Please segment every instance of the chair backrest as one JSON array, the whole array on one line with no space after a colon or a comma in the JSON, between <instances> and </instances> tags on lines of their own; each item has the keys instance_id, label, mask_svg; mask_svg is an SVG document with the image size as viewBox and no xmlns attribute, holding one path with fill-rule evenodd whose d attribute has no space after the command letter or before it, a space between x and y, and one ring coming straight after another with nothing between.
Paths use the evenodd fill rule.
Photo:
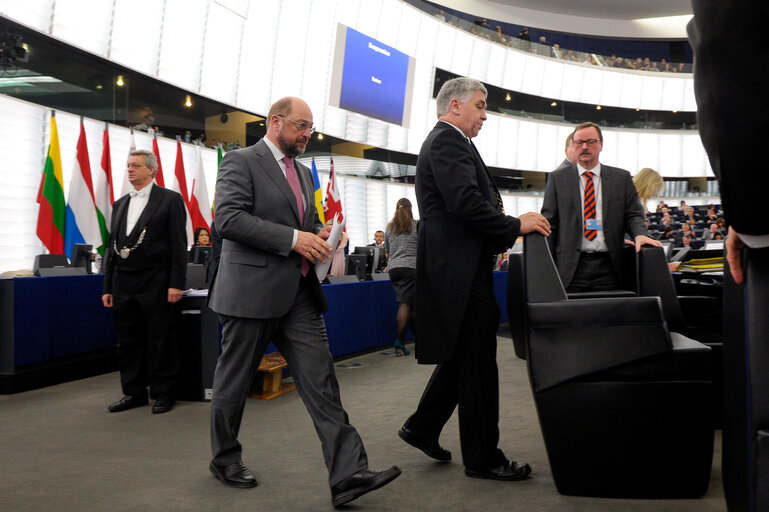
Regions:
<instances>
[{"instance_id":1,"label":"chair backrest","mask_svg":"<svg viewBox=\"0 0 769 512\"><path fill-rule=\"evenodd\" d=\"M528 334L528 330L526 324L526 294L524 272L524 261L522 253L511 253L508 259L508 272L507 305L509 326L516 356L522 359L526 359L526 339Z\"/></svg>"},{"instance_id":2,"label":"chair backrest","mask_svg":"<svg viewBox=\"0 0 769 512\"><path fill-rule=\"evenodd\" d=\"M41 254L35 256L33 267L33 271L36 276L40 276L40 269L59 267L69 267L69 261L66 255L62 254Z\"/></svg>"},{"instance_id":3,"label":"chair backrest","mask_svg":"<svg viewBox=\"0 0 769 512\"><path fill-rule=\"evenodd\" d=\"M637 265L639 285L638 296L660 296L664 316L671 331L679 331L685 326L685 322L674 284L663 249L659 247L644 246L637 254Z\"/></svg>"},{"instance_id":4,"label":"chair backrest","mask_svg":"<svg viewBox=\"0 0 769 512\"><path fill-rule=\"evenodd\" d=\"M527 303L548 302L563 300L567 300L567 296L553 260L546 238L538 233L529 233L524 238L524 255L525 299Z\"/></svg>"},{"instance_id":5,"label":"chair backrest","mask_svg":"<svg viewBox=\"0 0 769 512\"><path fill-rule=\"evenodd\" d=\"M188 263L186 271L185 289L207 289L206 268L203 264L195 263Z\"/></svg>"}]
</instances>

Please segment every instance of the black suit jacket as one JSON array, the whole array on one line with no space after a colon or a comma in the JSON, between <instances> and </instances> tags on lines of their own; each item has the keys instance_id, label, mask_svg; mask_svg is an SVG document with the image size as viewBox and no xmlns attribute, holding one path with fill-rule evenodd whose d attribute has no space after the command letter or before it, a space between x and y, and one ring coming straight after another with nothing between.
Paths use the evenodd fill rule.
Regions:
<instances>
[{"instance_id":1,"label":"black suit jacket","mask_svg":"<svg viewBox=\"0 0 769 512\"><path fill-rule=\"evenodd\" d=\"M762 72L769 63L769 56L765 48L766 24L769 19L769 5L763 0L728 1L694 0L692 4L695 16L688 26L690 39L695 53L694 70L694 84L698 110L698 128L713 170L719 180L725 220L739 233L755 235L769 234L769 217L765 210L766 195L769 188L769 174L762 164L766 161L766 128L765 113L769 111L769 97L766 80Z\"/></svg>"},{"instance_id":2,"label":"black suit jacket","mask_svg":"<svg viewBox=\"0 0 769 512\"><path fill-rule=\"evenodd\" d=\"M493 255L501 253L514 243L520 229L520 221L500 211L495 193L496 185L477 151L455 128L445 122L438 122L423 144L418 157L416 175L416 195L420 214L416 274L416 302L418 339L416 347L416 355L420 363L434 364L448 360L454 352L474 275L479 265L487 261L490 274L494 263Z\"/></svg>"},{"instance_id":3,"label":"black suit jacket","mask_svg":"<svg viewBox=\"0 0 769 512\"><path fill-rule=\"evenodd\" d=\"M146 206L131 233L126 234L127 213L130 196L126 195L115 202L112 216L110 241L104 256L102 268L105 275L104 286L104 293L138 295L148 291L147 287L183 289L185 284L187 256L186 215L182 198L178 193L153 184ZM146 227L142 243L125 259L120 257L119 252L122 247L134 247Z\"/></svg>"}]
</instances>

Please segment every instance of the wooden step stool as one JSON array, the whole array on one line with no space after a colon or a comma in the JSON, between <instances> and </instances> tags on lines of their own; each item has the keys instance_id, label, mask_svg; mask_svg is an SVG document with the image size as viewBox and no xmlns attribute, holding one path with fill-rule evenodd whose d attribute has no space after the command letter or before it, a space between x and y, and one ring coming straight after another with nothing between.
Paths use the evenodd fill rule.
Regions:
<instances>
[{"instance_id":1,"label":"wooden step stool","mask_svg":"<svg viewBox=\"0 0 769 512\"><path fill-rule=\"evenodd\" d=\"M250 395L251 398L269 400L295 390L296 386L293 384L282 384L282 371L287 365L287 363L282 355L277 352L264 355L261 361L258 370L263 376L261 390Z\"/></svg>"}]
</instances>

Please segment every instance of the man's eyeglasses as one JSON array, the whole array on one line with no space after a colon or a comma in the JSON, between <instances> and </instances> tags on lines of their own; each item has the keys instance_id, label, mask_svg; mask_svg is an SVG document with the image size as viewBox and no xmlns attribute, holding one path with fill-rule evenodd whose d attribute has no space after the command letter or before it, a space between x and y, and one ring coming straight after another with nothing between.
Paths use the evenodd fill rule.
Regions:
<instances>
[{"instance_id":1,"label":"man's eyeglasses","mask_svg":"<svg viewBox=\"0 0 769 512\"><path fill-rule=\"evenodd\" d=\"M304 121L297 121L287 118L287 116L282 114L278 114L277 113L278 117L284 118L289 121L296 125L298 129L302 132L309 130L311 135L315 132L314 124L309 124Z\"/></svg>"},{"instance_id":2,"label":"man's eyeglasses","mask_svg":"<svg viewBox=\"0 0 769 512\"><path fill-rule=\"evenodd\" d=\"M572 142L575 146L580 147L584 144L586 144L589 146L593 146L601 140L597 139L588 139L586 140L572 140Z\"/></svg>"}]
</instances>

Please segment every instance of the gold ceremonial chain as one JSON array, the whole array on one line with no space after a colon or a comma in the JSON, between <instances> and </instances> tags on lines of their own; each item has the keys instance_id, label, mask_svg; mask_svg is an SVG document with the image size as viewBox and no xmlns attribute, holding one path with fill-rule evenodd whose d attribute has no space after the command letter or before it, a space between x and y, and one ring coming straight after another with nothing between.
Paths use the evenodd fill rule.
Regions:
<instances>
[{"instance_id":1,"label":"gold ceremonial chain","mask_svg":"<svg viewBox=\"0 0 769 512\"><path fill-rule=\"evenodd\" d=\"M118 251L115 239L113 239L113 248L114 252L118 253L122 259L127 259L131 252L135 250L142 243L145 236L147 227L145 226L142 230L140 234L139 238L137 242L133 247L129 248L125 246Z\"/></svg>"}]
</instances>

